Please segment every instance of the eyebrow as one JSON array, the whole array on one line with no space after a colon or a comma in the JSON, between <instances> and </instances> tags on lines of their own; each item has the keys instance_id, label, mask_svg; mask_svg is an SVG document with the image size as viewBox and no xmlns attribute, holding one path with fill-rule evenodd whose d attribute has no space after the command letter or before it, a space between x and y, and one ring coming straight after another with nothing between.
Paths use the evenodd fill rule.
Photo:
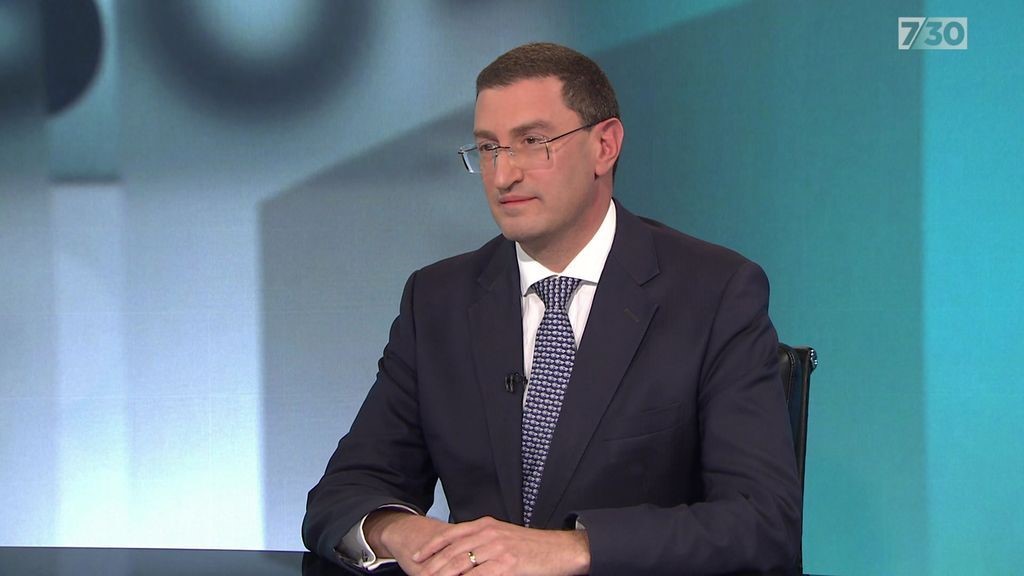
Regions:
<instances>
[{"instance_id":1,"label":"eyebrow","mask_svg":"<svg viewBox=\"0 0 1024 576\"><path fill-rule=\"evenodd\" d=\"M517 126L510 131L514 137L520 136L536 130L549 131L554 127L550 123L544 120L536 120ZM474 137L495 140L499 140L493 133L487 130L474 130Z\"/></svg>"}]
</instances>

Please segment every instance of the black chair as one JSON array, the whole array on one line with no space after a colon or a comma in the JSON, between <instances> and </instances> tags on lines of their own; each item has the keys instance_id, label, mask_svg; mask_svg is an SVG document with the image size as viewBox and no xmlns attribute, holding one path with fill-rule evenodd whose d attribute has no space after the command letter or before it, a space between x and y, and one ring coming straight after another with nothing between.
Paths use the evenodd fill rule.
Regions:
<instances>
[{"instance_id":1,"label":"black chair","mask_svg":"<svg viewBox=\"0 0 1024 576\"><path fill-rule=\"evenodd\" d=\"M810 347L791 347L780 342L778 350L780 366L780 374L787 403L796 457L798 475L803 491L807 436L809 387L811 374L817 366L818 361L816 351ZM798 562L798 568L802 573L802 550Z\"/></svg>"},{"instance_id":2,"label":"black chair","mask_svg":"<svg viewBox=\"0 0 1024 576\"><path fill-rule=\"evenodd\" d=\"M798 472L802 487L804 480L804 475L807 435L808 405L810 377L818 363L817 354L813 347L792 347L780 342L778 350L780 366L780 374L787 403L797 462Z\"/></svg>"}]
</instances>

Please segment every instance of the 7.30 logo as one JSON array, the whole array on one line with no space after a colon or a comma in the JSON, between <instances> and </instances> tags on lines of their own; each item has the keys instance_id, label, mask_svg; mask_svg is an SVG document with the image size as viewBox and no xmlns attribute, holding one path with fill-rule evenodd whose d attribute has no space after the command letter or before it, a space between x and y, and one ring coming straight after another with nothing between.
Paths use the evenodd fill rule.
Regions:
<instances>
[{"instance_id":1,"label":"7.30 logo","mask_svg":"<svg viewBox=\"0 0 1024 576\"><path fill-rule=\"evenodd\" d=\"M948 17L944 18L926 17L898 17L898 49L903 50L966 50L968 46L968 19L964 17Z\"/></svg>"}]
</instances>

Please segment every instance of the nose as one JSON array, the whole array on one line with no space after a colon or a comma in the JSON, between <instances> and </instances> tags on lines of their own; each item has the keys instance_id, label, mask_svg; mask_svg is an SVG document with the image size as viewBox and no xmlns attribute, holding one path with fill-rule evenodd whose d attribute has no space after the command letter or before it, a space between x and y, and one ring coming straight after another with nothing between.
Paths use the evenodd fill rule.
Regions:
<instances>
[{"instance_id":1,"label":"nose","mask_svg":"<svg viewBox=\"0 0 1024 576\"><path fill-rule=\"evenodd\" d=\"M492 174L492 183L496 188L504 190L509 188L521 180L523 176L523 172L516 163L515 159L510 150L504 149L499 149L497 157L492 161L495 162ZM505 151L505 154L500 153Z\"/></svg>"}]
</instances>

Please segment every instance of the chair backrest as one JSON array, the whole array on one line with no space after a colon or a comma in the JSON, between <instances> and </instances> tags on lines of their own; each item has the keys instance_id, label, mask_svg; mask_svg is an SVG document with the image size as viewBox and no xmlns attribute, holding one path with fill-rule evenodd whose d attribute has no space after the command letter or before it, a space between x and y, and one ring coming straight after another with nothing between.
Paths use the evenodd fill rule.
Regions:
<instances>
[{"instance_id":1,"label":"chair backrest","mask_svg":"<svg viewBox=\"0 0 1024 576\"><path fill-rule=\"evenodd\" d=\"M818 362L816 351L810 347L792 347L780 342L778 350L780 365L780 374L787 403L795 450L799 477L802 488L804 481L804 476L807 436L808 404L810 377Z\"/></svg>"},{"instance_id":2,"label":"chair backrest","mask_svg":"<svg viewBox=\"0 0 1024 576\"><path fill-rule=\"evenodd\" d=\"M800 483L803 492L807 436L808 402L810 382L810 375L817 366L817 353L812 347L791 347L780 342L778 350L780 366L780 374L788 407ZM802 543L797 559L797 574L803 574L802 555Z\"/></svg>"}]
</instances>

